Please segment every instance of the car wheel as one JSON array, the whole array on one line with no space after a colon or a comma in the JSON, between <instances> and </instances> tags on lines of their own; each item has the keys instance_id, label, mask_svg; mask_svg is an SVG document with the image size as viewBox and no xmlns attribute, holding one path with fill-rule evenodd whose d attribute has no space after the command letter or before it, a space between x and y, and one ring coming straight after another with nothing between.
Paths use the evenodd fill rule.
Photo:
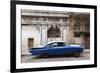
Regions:
<instances>
[{"instance_id":1,"label":"car wheel","mask_svg":"<svg viewBox=\"0 0 100 73\"><path fill-rule=\"evenodd\" d=\"M74 57L80 57L81 55L81 53L77 52L75 52L74 55Z\"/></svg>"},{"instance_id":2,"label":"car wheel","mask_svg":"<svg viewBox=\"0 0 100 73\"><path fill-rule=\"evenodd\" d=\"M49 56L48 55L47 53L43 53L41 56L45 58Z\"/></svg>"}]
</instances>

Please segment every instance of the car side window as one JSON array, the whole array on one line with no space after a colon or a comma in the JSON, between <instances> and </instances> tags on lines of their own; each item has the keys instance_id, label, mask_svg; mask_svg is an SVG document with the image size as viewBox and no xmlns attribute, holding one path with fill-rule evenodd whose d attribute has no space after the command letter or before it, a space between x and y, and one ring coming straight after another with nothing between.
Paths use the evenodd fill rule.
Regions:
<instances>
[{"instance_id":1,"label":"car side window","mask_svg":"<svg viewBox=\"0 0 100 73\"><path fill-rule=\"evenodd\" d=\"M52 47L52 43L49 44L45 46L49 48Z\"/></svg>"},{"instance_id":2,"label":"car side window","mask_svg":"<svg viewBox=\"0 0 100 73\"><path fill-rule=\"evenodd\" d=\"M47 48L52 47L57 47L57 43L53 43L49 44L45 47L49 47Z\"/></svg>"},{"instance_id":3,"label":"car side window","mask_svg":"<svg viewBox=\"0 0 100 73\"><path fill-rule=\"evenodd\" d=\"M51 43L45 46L46 47L50 48L51 47L61 47L65 45L64 43L60 42L53 42L55 43Z\"/></svg>"},{"instance_id":4,"label":"car side window","mask_svg":"<svg viewBox=\"0 0 100 73\"><path fill-rule=\"evenodd\" d=\"M53 43L52 46L53 47L57 47L59 45L57 43Z\"/></svg>"},{"instance_id":5,"label":"car side window","mask_svg":"<svg viewBox=\"0 0 100 73\"><path fill-rule=\"evenodd\" d=\"M65 43L61 42L57 44L59 45L57 46L65 46Z\"/></svg>"}]
</instances>

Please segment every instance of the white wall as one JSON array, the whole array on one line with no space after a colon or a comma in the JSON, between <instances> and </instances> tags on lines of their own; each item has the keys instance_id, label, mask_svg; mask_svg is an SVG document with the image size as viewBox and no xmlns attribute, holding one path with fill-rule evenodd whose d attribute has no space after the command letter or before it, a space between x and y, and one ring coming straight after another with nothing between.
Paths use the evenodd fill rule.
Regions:
<instances>
[{"instance_id":1,"label":"white wall","mask_svg":"<svg viewBox=\"0 0 100 73\"><path fill-rule=\"evenodd\" d=\"M41 38L40 33L40 28L38 28L34 25L22 25L22 54L28 54L29 53L28 48L29 48L28 45L28 38L33 38L34 39L33 43L34 47L36 47L40 45L40 39L41 41L40 36Z\"/></svg>"},{"instance_id":2,"label":"white wall","mask_svg":"<svg viewBox=\"0 0 100 73\"><path fill-rule=\"evenodd\" d=\"M10 73L10 0L1 0L0 3L0 73ZM98 2L98 28L97 26L98 30L98 53L97 52L98 56L98 67L96 68L92 68L78 69L62 70L48 71L34 72L35 73L76 73L74 72L79 73L88 73L86 72L91 73L99 73L100 71L100 52L99 54L100 50L100 34L99 30L100 31L99 27L100 29L100 7L99 3L100 5L100 0L33 0L36 1L46 1L51 2L66 3L70 3L81 4L85 4L96 5ZM24 72L27 73L34 73L32 72Z\"/></svg>"}]
</instances>

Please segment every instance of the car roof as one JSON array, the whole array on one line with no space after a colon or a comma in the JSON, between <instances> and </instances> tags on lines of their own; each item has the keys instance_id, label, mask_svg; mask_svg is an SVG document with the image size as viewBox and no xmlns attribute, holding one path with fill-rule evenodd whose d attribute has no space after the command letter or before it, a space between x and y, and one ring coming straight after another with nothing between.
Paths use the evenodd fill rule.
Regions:
<instances>
[{"instance_id":1,"label":"car roof","mask_svg":"<svg viewBox=\"0 0 100 73\"><path fill-rule=\"evenodd\" d=\"M51 41L53 42L48 42L48 44L53 43L66 43L63 41Z\"/></svg>"}]
</instances>

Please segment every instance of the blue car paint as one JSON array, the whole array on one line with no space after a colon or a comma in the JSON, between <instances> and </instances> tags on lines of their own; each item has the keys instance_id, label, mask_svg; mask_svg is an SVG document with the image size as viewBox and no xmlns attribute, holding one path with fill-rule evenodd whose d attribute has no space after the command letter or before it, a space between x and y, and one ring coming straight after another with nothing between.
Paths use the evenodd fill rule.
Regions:
<instances>
[{"instance_id":1,"label":"blue car paint","mask_svg":"<svg viewBox=\"0 0 100 73\"><path fill-rule=\"evenodd\" d=\"M44 47L46 46L39 48L31 48L30 53L32 53L32 55L40 55L44 53L48 54L49 55L59 55L68 54L72 54L76 52L82 53L83 52L83 48L79 46L73 46L67 45L69 46L62 46L58 47L60 46L56 47Z\"/></svg>"}]
</instances>

